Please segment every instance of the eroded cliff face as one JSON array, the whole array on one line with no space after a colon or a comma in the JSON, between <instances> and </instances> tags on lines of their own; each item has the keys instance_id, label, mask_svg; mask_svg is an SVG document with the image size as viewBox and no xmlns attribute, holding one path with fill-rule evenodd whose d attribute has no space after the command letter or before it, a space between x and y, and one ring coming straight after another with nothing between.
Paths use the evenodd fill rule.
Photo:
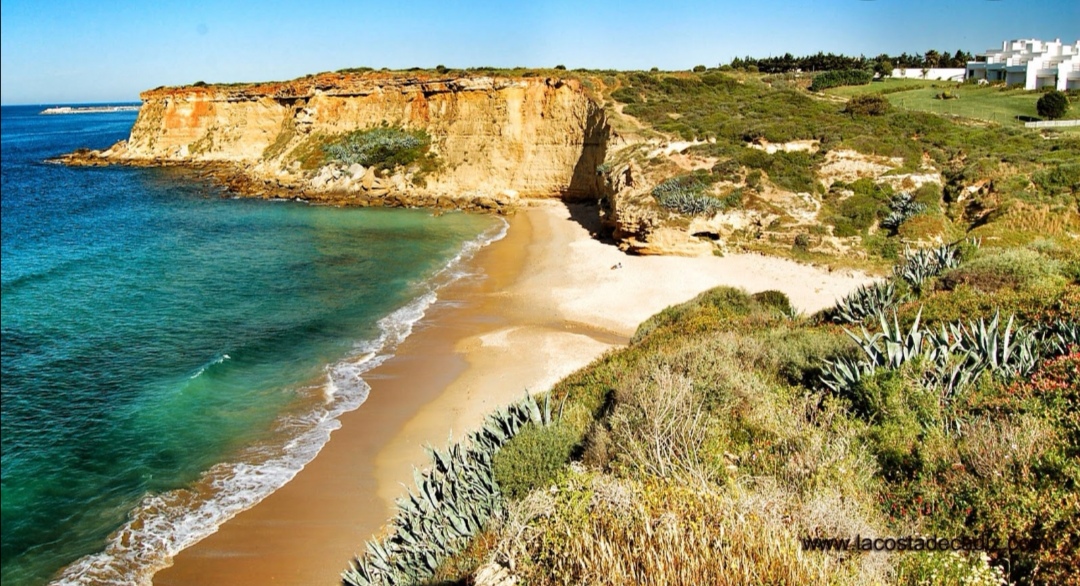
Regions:
<instances>
[{"instance_id":1,"label":"eroded cliff face","mask_svg":"<svg viewBox=\"0 0 1080 586\"><path fill-rule=\"evenodd\" d=\"M547 78L458 77L444 78L369 73L363 74L324 74L282 83L157 89L142 93L143 104L129 139L100 154L103 160L152 164L217 162L228 164L241 171L254 185L292 190L305 197L348 203L354 199L361 203L423 203L444 198L509 204L518 197L598 197L605 186L595 170L604 160L610 131L602 109L588 96L578 81ZM383 124L427 131L439 168L416 181L401 174L376 174L371 170L310 163L310 154L325 138ZM370 201L390 197L391 201Z\"/></svg>"}]
</instances>

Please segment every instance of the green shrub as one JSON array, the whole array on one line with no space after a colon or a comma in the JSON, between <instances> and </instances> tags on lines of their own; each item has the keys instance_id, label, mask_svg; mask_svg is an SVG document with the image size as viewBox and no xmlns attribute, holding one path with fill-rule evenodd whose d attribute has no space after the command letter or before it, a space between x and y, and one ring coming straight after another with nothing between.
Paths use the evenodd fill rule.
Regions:
<instances>
[{"instance_id":1,"label":"green shrub","mask_svg":"<svg viewBox=\"0 0 1080 586\"><path fill-rule=\"evenodd\" d=\"M994 292L1004 288L1024 288L1034 286L1042 279L1059 275L1063 267L1061 262L1046 257L1030 249L1013 248L1005 250L986 249L973 259L965 263L961 266L942 275L940 282L945 289L954 289L961 285L966 285L984 292Z\"/></svg>"},{"instance_id":2,"label":"green shrub","mask_svg":"<svg viewBox=\"0 0 1080 586\"><path fill-rule=\"evenodd\" d=\"M409 131L388 126L381 126L374 128L351 132L326 145L323 150L328 159L349 165L358 163L366 167L373 167L383 169L391 169L398 166L406 166L424 157L430 142L428 135L423 130Z\"/></svg>"},{"instance_id":3,"label":"green shrub","mask_svg":"<svg viewBox=\"0 0 1080 586\"><path fill-rule=\"evenodd\" d=\"M1053 165L1043 170L1036 172L1032 177L1032 182L1045 193L1052 194L1070 191L1074 193L1080 193L1080 163L1063 163Z\"/></svg>"},{"instance_id":4,"label":"green shrub","mask_svg":"<svg viewBox=\"0 0 1080 586\"><path fill-rule=\"evenodd\" d=\"M774 290L767 290L753 294L751 298L764 306L773 308L777 310L785 316L793 314L793 309L790 300L786 294L780 291Z\"/></svg>"},{"instance_id":5,"label":"green shrub","mask_svg":"<svg viewBox=\"0 0 1080 586\"><path fill-rule=\"evenodd\" d=\"M626 104L634 104L639 102L639 93L631 87L623 87L614 91L610 94L613 99Z\"/></svg>"},{"instance_id":6,"label":"green shrub","mask_svg":"<svg viewBox=\"0 0 1080 586\"><path fill-rule=\"evenodd\" d=\"M825 72L817 75L813 78L810 88L811 91L821 91L829 88L854 85L865 85L871 82L873 78L873 74L865 70L857 69L851 69L847 70L838 70Z\"/></svg>"},{"instance_id":7,"label":"green shrub","mask_svg":"<svg viewBox=\"0 0 1080 586\"><path fill-rule=\"evenodd\" d=\"M740 163L748 168L760 171L755 175L753 170L747 178L747 185L755 189L760 187L761 170L767 173L770 180L779 187L796 192L815 192L815 181L813 171L815 164L814 156L805 152L777 152L773 154L769 154L757 149L743 149L737 156Z\"/></svg>"},{"instance_id":8,"label":"green shrub","mask_svg":"<svg viewBox=\"0 0 1080 586\"><path fill-rule=\"evenodd\" d=\"M1063 117L1070 107L1068 97L1062 92L1055 90L1047 93L1040 98L1036 105L1037 111L1040 116L1051 119L1057 119Z\"/></svg>"},{"instance_id":9,"label":"green shrub","mask_svg":"<svg viewBox=\"0 0 1080 586\"><path fill-rule=\"evenodd\" d=\"M495 478L504 496L513 499L521 498L535 488L545 485L553 481L558 471L568 462L579 440L578 434L566 423L559 421L547 426L527 425L494 456L493 467Z\"/></svg>"},{"instance_id":10,"label":"green shrub","mask_svg":"<svg viewBox=\"0 0 1080 586\"><path fill-rule=\"evenodd\" d=\"M681 304L670 306L641 323L631 340L631 344L639 343L656 330L678 323L689 325L710 327L736 317L747 316L760 306L744 290L721 286L704 292L691 300Z\"/></svg>"},{"instance_id":11,"label":"green shrub","mask_svg":"<svg viewBox=\"0 0 1080 586\"><path fill-rule=\"evenodd\" d=\"M693 72L697 73L701 73L706 71L707 67L704 65L697 65L693 67Z\"/></svg>"},{"instance_id":12,"label":"green shrub","mask_svg":"<svg viewBox=\"0 0 1080 586\"><path fill-rule=\"evenodd\" d=\"M746 183L747 187L757 190L761 187L762 176L762 172L758 169L754 169L748 173L746 179Z\"/></svg>"},{"instance_id":13,"label":"green shrub","mask_svg":"<svg viewBox=\"0 0 1080 586\"><path fill-rule=\"evenodd\" d=\"M872 116L878 116L886 114L890 109L890 103L887 98L880 95L870 94L861 94L851 98L845 107L844 111L850 114Z\"/></svg>"},{"instance_id":14,"label":"green shrub","mask_svg":"<svg viewBox=\"0 0 1080 586\"><path fill-rule=\"evenodd\" d=\"M835 329L800 327L788 329L777 327L755 335L763 344L766 358L762 364L757 365L765 371L774 373L780 381L809 388L815 387L827 360L846 355L854 356L854 347L848 337Z\"/></svg>"}]
</instances>

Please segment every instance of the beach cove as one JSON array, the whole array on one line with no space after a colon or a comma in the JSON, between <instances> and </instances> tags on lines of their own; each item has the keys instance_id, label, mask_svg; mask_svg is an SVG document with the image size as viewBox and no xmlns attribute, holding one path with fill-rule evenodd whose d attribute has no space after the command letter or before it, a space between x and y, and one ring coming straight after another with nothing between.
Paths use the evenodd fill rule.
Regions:
<instances>
[{"instance_id":1,"label":"beach cove","mask_svg":"<svg viewBox=\"0 0 1080 586\"><path fill-rule=\"evenodd\" d=\"M412 481L412 467L427 464L423 445L444 446L448 439L460 440L493 410L521 398L525 392L540 392L610 349L626 344L640 322L671 304L682 302L709 288L722 285L741 287L752 293L772 289L784 291L797 309L810 313L827 306L870 278L862 274L835 272L759 255L683 257L629 256L591 236L598 228L574 218L597 217L576 206L548 200L533 201L510 217L506 236L482 249L467 264L472 275L446 286L392 358L363 376L372 388L363 406L340 417L341 425L318 455L286 485L221 526L218 531L175 557L173 565L154 576L154 584L228 583L233 584L336 584L349 561L390 520L394 499L403 495Z\"/></svg>"}]
</instances>

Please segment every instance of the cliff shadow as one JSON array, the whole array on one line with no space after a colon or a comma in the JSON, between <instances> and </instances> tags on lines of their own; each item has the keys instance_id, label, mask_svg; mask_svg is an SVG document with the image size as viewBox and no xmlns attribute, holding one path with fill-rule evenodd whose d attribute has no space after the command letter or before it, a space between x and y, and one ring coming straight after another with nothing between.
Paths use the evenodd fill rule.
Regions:
<instances>
[{"instance_id":1,"label":"cliff shadow","mask_svg":"<svg viewBox=\"0 0 1080 586\"><path fill-rule=\"evenodd\" d=\"M606 158L607 144L611 134L611 129L601 108L593 106L587 116L583 134L582 152L575 165L569 185L562 195L562 200L566 203L570 218L584 227L593 238L608 243L615 243L610 234L603 226L600 216L600 200L608 195L604 174L598 170Z\"/></svg>"}]
</instances>

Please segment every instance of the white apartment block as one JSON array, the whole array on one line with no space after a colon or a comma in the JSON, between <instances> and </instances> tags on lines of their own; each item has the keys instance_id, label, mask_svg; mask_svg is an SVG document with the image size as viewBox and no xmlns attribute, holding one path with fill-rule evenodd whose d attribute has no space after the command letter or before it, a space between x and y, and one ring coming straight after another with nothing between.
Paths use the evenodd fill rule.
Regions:
<instances>
[{"instance_id":1,"label":"white apartment block","mask_svg":"<svg viewBox=\"0 0 1080 586\"><path fill-rule=\"evenodd\" d=\"M1002 81L1009 85L1022 84L1028 91L1046 87L1053 87L1059 90L1080 89L1080 40L1071 45L1062 43L1059 38L1048 43L1035 39L1022 39L1003 42L1001 50L993 49L978 56L986 59L967 63L966 77L993 82Z\"/></svg>"}]
</instances>

